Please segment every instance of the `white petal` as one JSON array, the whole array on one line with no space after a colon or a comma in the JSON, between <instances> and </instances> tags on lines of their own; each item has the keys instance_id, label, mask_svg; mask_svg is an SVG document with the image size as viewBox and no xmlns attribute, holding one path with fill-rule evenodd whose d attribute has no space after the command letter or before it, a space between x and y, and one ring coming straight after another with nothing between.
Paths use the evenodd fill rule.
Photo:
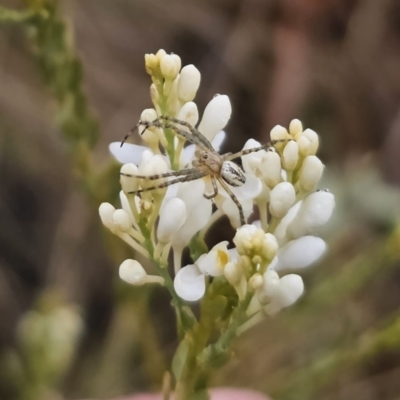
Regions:
<instances>
[{"instance_id":1,"label":"white petal","mask_svg":"<svg viewBox=\"0 0 400 400\"><path fill-rule=\"evenodd\" d=\"M261 193L262 189L262 184L261 180L256 177L252 174L245 173L246 181L242 186L235 187L231 187L231 189L238 198L239 199L253 199Z\"/></svg>"},{"instance_id":2,"label":"white petal","mask_svg":"<svg viewBox=\"0 0 400 400\"><path fill-rule=\"evenodd\" d=\"M180 162L181 167L183 168L189 164L192 160L194 158L194 154L196 150L196 146L193 144L188 145L190 146L185 147L181 153Z\"/></svg>"},{"instance_id":3,"label":"white petal","mask_svg":"<svg viewBox=\"0 0 400 400\"><path fill-rule=\"evenodd\" d=\"M282 219L276 228L274 232L274 234L278 241L279 245L280 245L284 244L287 240L287 229L298 213L301 205L303 201L299 201L292 207L291 207L287 213Z\"/></svg>"},{"instance_id":4,"label":"white petal","mask_svg":"<svg viewBox=\"0 0 400 400\"><path fill-rule=\"evenodd\" d=\"M179 185L176 196L183 200L186 206L187 212L188 214L192 212L193 208L203 199L204 199L203 194L205 190L205 183L203 179L199 179L189 182L184 182Z\"/></svg>"},{"instance_id":5,"label":"white petal","mask_svg":"<svg viewBox=\"0 0 400 400\"><path fill-rule=\"evenodd\" d=\"M190 101L183 105L183 106L179 112L177 119L188 122L191 126L195 126L197 124L199 117L197 106L194 102ZM188 128L183 127L183 129L187 130L188 132Z\"/></svg>"},{"instance_id":6,"label":"white petal","mask_svg":"<svg viewBox=\"0 0 400 400\"><path fill-rule=\"evenodd\" d=\"M217 133L223 129L227 124L230 118L232 110L230 101L228 96L224 95L217 95L209 102L204 111L202 119L198 129L209 141L212 141Z\"/></svg>"},{"instance_id":7,"label":"white petal","mask_svg":"<svg viewBox=\"0 0 400 400\"><path fill-rule=\"evenodd\" d=\"M282 307L286 307L292 305L302 294L304 290L304 284L302 278L298 275L294 274L290 274L285 276L280 279L279 292L278 298Z\"/></svg>"},{"instance_id":8,"label":"white petal","mask_svg":"<svg viewBox=\"0 0 400 400\"><path fill-rule=\"evenodd\" d=\"M279 250L277 255L278 259L278 263L275 267L275 270L288 269L296 269L308 267L319 259L324 253L327 247L325 241L320 238L313 236L304 236L298 239L290 241Z\"/></svg>"},{"instance_id":9,"label":"white petal","mask_svg":"<svg viewBox=\"0 0 400 400\"><path fill-rule=\"evenodd\" d=\"M196 263L202 273L206 275L217 276L223 275L225 266L230 260L230 255L227 249L228 241L223 241L212 248L209 253L200 256Z\"/></svg>"},{"instance_id":10,"label":"white petal","mask_svg":"<svg viewBox=\"0 0 400 400\"><path fill-rule=\"evenodd\" d=\"M287 234L293 239L312 233L317 228L325 224L331 217L335 204L334 197L332 193L324 191L318 191L307 196L303 201L295 218L290 223L287 228Z\"/></svg>"},{"instance_id":11,"label":"white petal","mask_svg":"<svg viewBox=\"0 0 400 400\"><path fill-rule=\"evenodd\" d=\"M117 161L123 164L132 163L138 165L140 162L143 152L148 149L147 147L129 143L124 143L121 148L121 142L112 142L109 146L109 151L114 157Z\"/></svg>"},{"instance_id":12,"label":"white petal","mask_svg":"<svg viewBox=\"0 0 400 400\"><path fill-rule=\"evenodd\" d=\"M205 276L201 273L196 265L189 265L180 269L176 275L174 281L174 286L175 290L179 297L187 301L196 301L202 298L205 292Z\"/></svg>"},{"instance_id":13,"label":"white petal","mask_svg":"<svg viewBox=\"0 0 400 400\"><path fill-rule=\"evenodd\" d=\"M178 198L171 198L165 205L160 213L160 217L159 222L157 229L157 236L159 241L165 243L169 242L171 240L171 236L182 227L186 220L186 207L184 201Z\"/></svg>"},{"instance_id":14,"label":"white petal","mask_svg":"<svg viewBox=\"0 0 400 400\"><path fill-rule=\"evenodd\" d=\"M211 202L203 197L201 197L195 209L187 213L187 219L185 224L173 235L172 240L173 246L180 246L185 247L190 241L195 233L196 233L206 225L210 219L212 210L212 206Z\"/></svg>"},{"instance_id":15,"label":"white petal","mask_svg":"<svg viewBox=\"0 0 400 400\"><path fill-rule=\"evenodd\" d=\"M218 132L214 138L211 143L215 151L218 152L220 151L221 146L223 143L226 137L226 135L225 131L222 130Z\"/></svg>"},{"instance_id":16,"label":"white petal","mask_svg":"<svg viewBox=\"0 0 400 400\"><path fill-rule=\"evenodd\" d=\"M280 279L278 274L275 270L271 269L269 269L264 273L263 277L263 281L262 294L269 297L273 297L277 292L280 285Z\"/></svg>"},{"instance_id":17,"label":"white petal","mask_svg":"<svg viewBox=\"0 0 400 400\"><path fill-rule=\"evenodd\" d=\"M282 308L287 307L295 303L302 294L304 290L304 284L302 278L298 275L294 274L290 274L281 278L279 286L277 292L273 297L271 302L266 308L267 313L273 315L280 311Z\"/></svg>"}]
</instances>

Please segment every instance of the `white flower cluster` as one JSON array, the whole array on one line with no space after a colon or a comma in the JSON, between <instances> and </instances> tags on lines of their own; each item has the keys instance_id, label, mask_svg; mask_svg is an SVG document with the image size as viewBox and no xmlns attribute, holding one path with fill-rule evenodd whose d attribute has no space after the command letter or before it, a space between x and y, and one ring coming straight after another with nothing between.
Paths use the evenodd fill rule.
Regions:
<instances>
[{"instance_id":1,"label":"white flower cluster","mask_svg":"<svg viewBox=\"0 0 400 400\"><path fill-rule=\"evenodd\" d=\"M152 127L139 132L148 147L129 144L111 143L110 151L118 161L124 164L121 169L121 209L117 210L108 202L100 205L100 215L104 225L143 255L165 269L171 248L174 256L174 290L183 300L194 301L201 299L206 291L208 277L224 277L237 293L239 301L251 295L248 311L248 315L263 311L273 314L295 302L304 291L302 278L295 274L282 275L282 271L301 269L314 263L326 251L326 244L321 238L314 236L316 229L327 222L334 208L334 196L326 190L316 191L324 167L316 154L319 144L318 135L310 129L303 130L300 120L293 120L287 130L279 125L271 130L271 139L274 146L241 156L246 183L241 186L229 188L240 202L246 221L256 204L261 218L251 225L240 226L238 207L231 195L218 184L218 193L212 201L204 197L213 189L209 177L197 179L187 182L176 177L157 177L172 170L177 170L190 166L196 151L194 143L184 147L185 141L166 128ZM149 91L155 108L143 110L140 121L153 121L161 116L174 117L193 126L197 125L199 117L197 106L193 101L200 83L200 73L192 64L181 68L181 58L161 50L156 54L145 55L146 69L153 81ZM228 249L228 242L222 241L206 253L199 256L192 265L181 266L182 253L195 236L202 238L211 225L223 215L227 215L236 231L233 248ZM198 131L211 142L216 153L225 137L224 129L231 115L231 105L228 96L218 95L209 102L197 127ZM150 282L165 283L164 277L149 276L136 260L125 260L120 267L120 277L130 284L138 285ZM258 148L261 144L250 138L242 150ZM130 192L142 190L141 197Z\"/></svg>"}]
</instances>

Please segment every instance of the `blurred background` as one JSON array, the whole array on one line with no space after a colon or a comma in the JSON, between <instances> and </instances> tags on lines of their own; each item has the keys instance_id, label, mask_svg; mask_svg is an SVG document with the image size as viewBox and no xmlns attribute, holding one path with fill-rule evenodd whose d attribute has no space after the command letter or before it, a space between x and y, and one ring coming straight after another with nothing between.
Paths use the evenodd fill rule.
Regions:
<instances>
[{"instance_id":1,"label":"blurred background","mask_svg":"<svg viewBox=\"0 0 400 400\"><path fill-rule=\"evenodd\" d=\"M234 349L236 356L213 377L212 385L253 388L269 394L274 400L400 399L400 159L400 2L396 0L82 0L0 0L0 398L4 400L82 398L110 398L142 391L157 391L177 344L174 316L163 288L130 288L118 280L117 266L133 253L101 227L96 209L102 200L117 204L119 167L108 154L108 142L120 140L137 121L142 110L150 107L149 80L144 68L144 55L162 49L180 55L183 65L194 63L203 75L196 101L201 111L215 93L228 94L234 107L223 152L239 150L250 136L265 143L274 124L286 126L295 117L320 134L320 157L326 165L324 184L336 195L337 207L334 217L324 234L331 251L318 265L304 272L306 293L294 307L266 320L239 338ZM234 236L228 222L223 220L207 238L210 244Z\"/></svg>"}]
</instances>

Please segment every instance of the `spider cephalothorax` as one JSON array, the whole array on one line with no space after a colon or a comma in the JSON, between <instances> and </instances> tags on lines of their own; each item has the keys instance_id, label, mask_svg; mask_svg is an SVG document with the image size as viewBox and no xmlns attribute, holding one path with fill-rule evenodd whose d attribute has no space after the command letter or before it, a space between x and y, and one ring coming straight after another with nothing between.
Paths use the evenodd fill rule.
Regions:
<instances>
[{"instance_id":1,"label":"spider cephalothorax","mask_svg":"<svg viewBox=\"0 0 400 400\"><path fill-rule=\"evenodd\" d=\"M208 199L213 199L218 193L218 188L217 181L232 199L238 208L241 225L245 225L245 220L242 205L232 191L229 186L235 187L243 185L247 180L242 169L238 165L231 161L244 155L266 149L269 145L263 145L255 148L243 150L238 153L221 155L215 151L208 139L204 136L194 127L187 122L179 120L175 118L166 116L162 116L153 121L140 121L131 132L135 129L141 127L147 128L154 127L170 129L178 136L197 146L197 150L191 167L156 175L147 176L135 175L135 177L140 179L157 180L163 178L174 177L175 179L168 180L156 185L129 192L129 194L136 194L169 186L176 183L191 181L210 176L213 189L212 194L203 194ZM283 140L273 141L273 144ZM122 174L126 177L131 175Z\"/></svg>"}]
</instances>

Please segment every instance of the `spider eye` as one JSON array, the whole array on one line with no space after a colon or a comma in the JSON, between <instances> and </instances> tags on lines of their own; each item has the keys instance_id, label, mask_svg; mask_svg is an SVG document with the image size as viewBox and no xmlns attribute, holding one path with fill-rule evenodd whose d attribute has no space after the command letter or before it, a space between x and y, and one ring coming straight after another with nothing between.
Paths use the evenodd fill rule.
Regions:
<instances>
[{"instance_id":1,"label":"spider eye","mask_svg":"<svg viewBox=\"0 0 400 400\"><path fill-rule=\"evenodd\" d=\"M204 154L203 154L202 158L204 159L208 159L208 154L206 153Z\"/></svg>"}]
</instances>

